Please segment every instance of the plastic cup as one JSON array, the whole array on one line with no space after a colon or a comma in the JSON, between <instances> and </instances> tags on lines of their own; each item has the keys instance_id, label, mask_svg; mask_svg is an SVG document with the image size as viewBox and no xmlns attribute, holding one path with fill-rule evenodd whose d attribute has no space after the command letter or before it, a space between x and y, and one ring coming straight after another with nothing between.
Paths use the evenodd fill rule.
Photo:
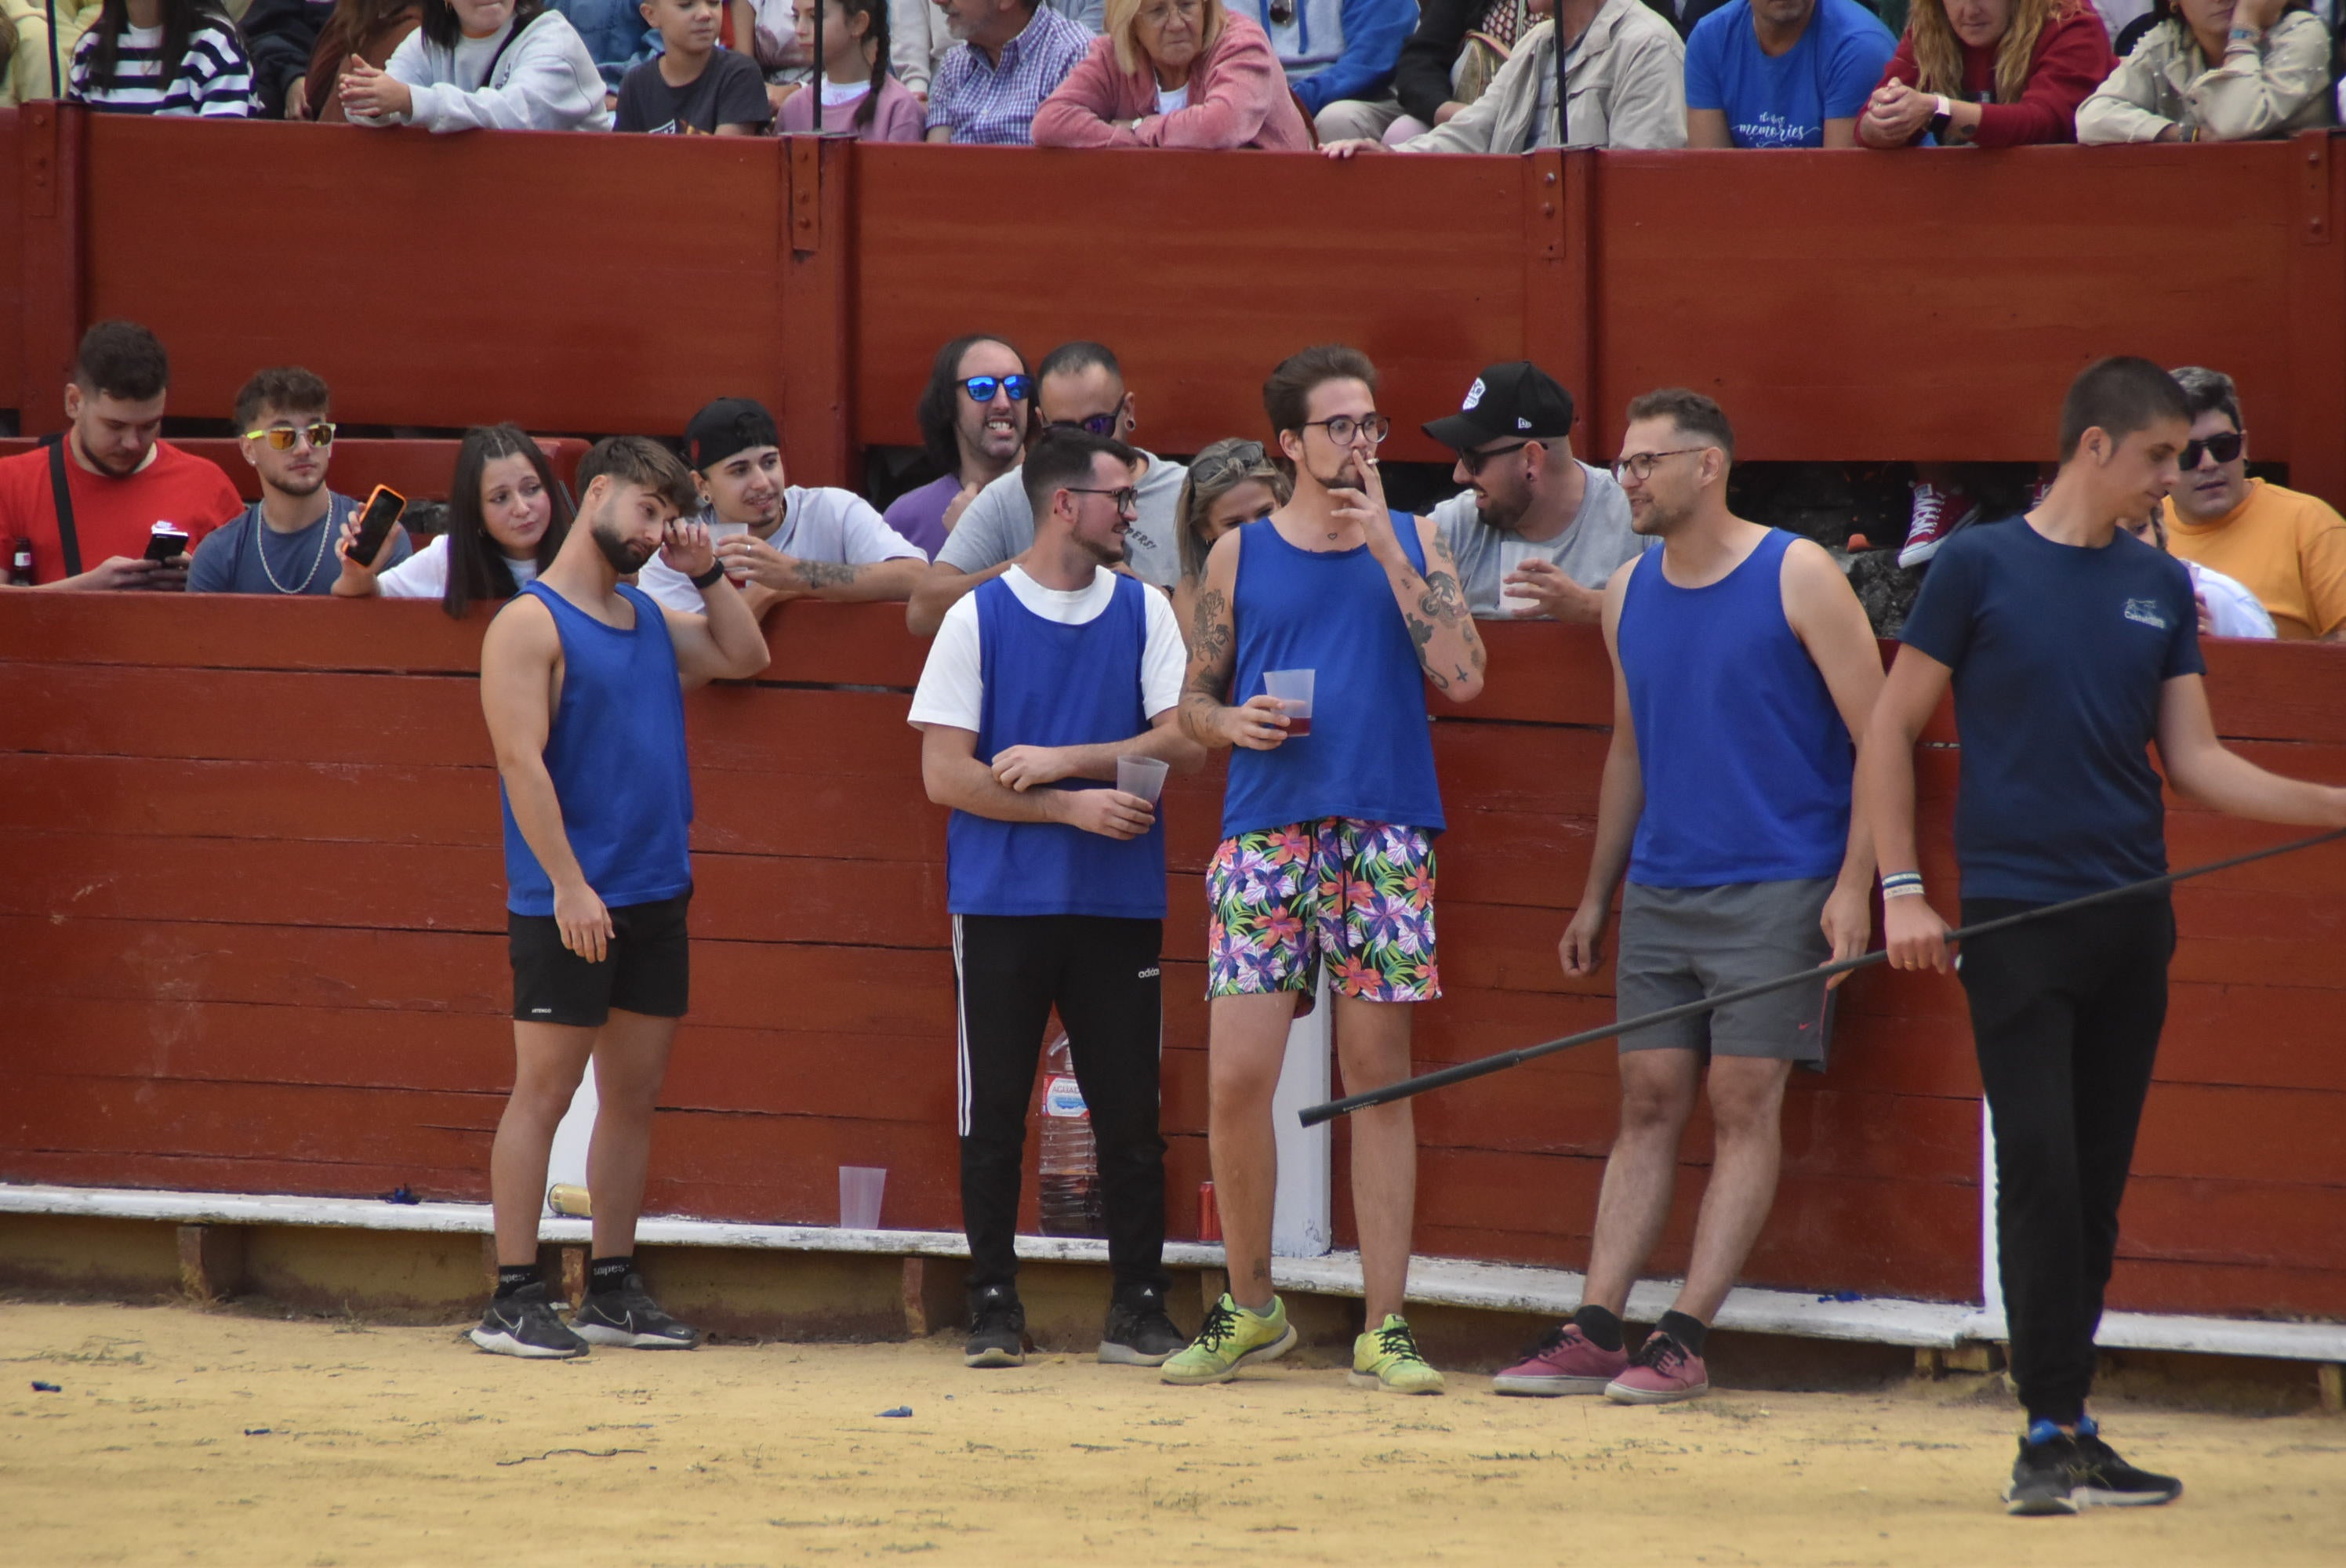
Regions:
<instances>
[{"instance_id":1,"label":"plastic cup","mask_svg":"<svg viewBox=\"0 0 2346 1568\"><path fill-rule=\"evenodd\" d=\"M879 1228L883 1190L887 1171L882 1167L839 1166L841 1227L869 1230Z\"/></svg>"},{"instance_id":2,"label":"plastic cup","mask_svg":"<svg viewBox=\"0 0 2346 1568\"><path fill-rule=\"evenodd\" d=\"M1266 671L1263 677L1267 694L1278 701L1290 721L1287 733L1291 739L1311 734L1316 670L1311 669Z\"/></svg>"},{"instance_id":3,"label":"plastic cup","mask_svg":"<svg viewBox=\"0 0 2346 1568\"><path fill-rule=\"evenodd\" d=\"M1117 787L1118 790L1140 797L1153 806L1157 803L1169 769L1167 761L1146 757L1120 756L1117 760Z\"/></svg>"}]
</instances>

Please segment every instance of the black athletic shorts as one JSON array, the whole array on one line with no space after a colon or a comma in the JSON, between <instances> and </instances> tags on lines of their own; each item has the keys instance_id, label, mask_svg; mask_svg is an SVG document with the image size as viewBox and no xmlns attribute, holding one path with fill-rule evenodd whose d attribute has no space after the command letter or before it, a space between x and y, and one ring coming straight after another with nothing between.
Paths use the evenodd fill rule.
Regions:
<instances>
[{"instance_id":1,"label":"black athletic shorts","mask_svg":"<svg viewBox=\"0 0 2346 1568\"><path fill-rule=\"evenodd\" d=\"M678 1018L687 1013L688 996L688 891L668 900L609 909L614 932L602 962L590 962L565 947L555 918L508 913L509 947L515 983L515 1020L598 1028L615 1009L655 1017Z\"/></svg>"}]
</instances>

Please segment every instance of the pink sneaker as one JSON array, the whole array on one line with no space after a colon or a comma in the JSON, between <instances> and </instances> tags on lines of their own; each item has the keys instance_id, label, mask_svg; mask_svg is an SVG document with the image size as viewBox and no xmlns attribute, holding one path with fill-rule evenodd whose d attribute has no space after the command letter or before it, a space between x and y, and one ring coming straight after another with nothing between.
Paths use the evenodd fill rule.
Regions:
<instances>
[{"instance_id":1,"label":"pink sneaker","mask_svg":"<svg viewBox=\"0 0 2346 1568\"><path fill-rule=\"evenodd\" d=\"M1912 485L1913 500L1909 532L1897 559L1901 567L1912 568L1928 561L1951 534L1977 517L1980 508L1970 496L1959 489L1940 487L1918 481Z\"/></svg>"},{"instance_id":2,"label":"pink sneaker","mask_svg":"<svg viewBox=\"0 0 2346 1568\"><path fill-rule=\"evenodd\" d=\"M1613 1401L1634 1404L1662 1404L1692 1399L1709 1390L1703 1359L1691 1353L1670 1336L1657 1330L1646 1339L1623 1373L1612 1380L1604 1391Z\"/></svg>"},{"instance_id":3,"label":"pink sneaker","mask_svg":"<svg viewBox=\"0 0 2346 1568\"><path fill-rule=\"evenodd\" d=\"M1625 1351L1606 1351L1596 1345L1574 1324L1568 1321L1544 1336L1525 1359L1497 1373L1494 1380L1494 1391L1502 1394L1545 1397L1603 1393L1611 1380L1629 1365Z\"/></svg>"}]
</instances>

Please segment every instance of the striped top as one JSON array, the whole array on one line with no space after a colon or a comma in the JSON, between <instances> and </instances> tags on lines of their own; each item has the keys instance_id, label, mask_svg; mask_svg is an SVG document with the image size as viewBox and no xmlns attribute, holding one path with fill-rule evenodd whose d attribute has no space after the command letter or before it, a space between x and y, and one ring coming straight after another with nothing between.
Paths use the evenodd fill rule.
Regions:
<instances>
[{"instance_id":1,"label":"striped top","mask_svg":"<svg viewBox=\"0 0 2346 1568\"><path fill-rule=\"evenodd\" d=\"M214 117L250 117L254 110L250 64L233 24L215 15L199 18L175 76L167 82L161 78L164 28L128 27L123 32L111 83L94 87L91 81L100 34L94 29L84 36L75 50L68 77L68 98L114 112Z\"/></svg>"}]
</instances>

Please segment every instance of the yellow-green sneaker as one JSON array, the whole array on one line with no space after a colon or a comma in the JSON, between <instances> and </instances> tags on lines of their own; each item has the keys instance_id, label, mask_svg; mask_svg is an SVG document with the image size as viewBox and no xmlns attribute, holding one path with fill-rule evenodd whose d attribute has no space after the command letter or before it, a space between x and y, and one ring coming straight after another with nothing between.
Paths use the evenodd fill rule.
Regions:
<instances>
[{"instance_id":1,"label":"yellow-green sneaker","mask_svg":"<svg viewBox=\"0 0 2346 1568\"><path fill-rule=\"evenodd\" d=\"M1427 1395L1444 1392L1444 1377L1424 1360L1403 1318L1388 1314L1381 1327L1359 1336L1355 1342L1353 1369L1350 1376L1353 1384L1401 1394Z\"/></svg>"},{"instance_id":2,"label":"yellow-green sneaker","mask_svg":"<svg viewBox=\"0 0 2346 1568\"><path fill-rule=\"evenodd\" d=\"M1243 1366L1275 1359L1295 1346L1299 1339L1277 1297L1266 1315L1240 1308L1227 1292L1209 1311L1194 1341L1161 1364L1161 1380L1171 1384L1199 1385L1230 1380Z\"/></svg>"}]
</instances>

